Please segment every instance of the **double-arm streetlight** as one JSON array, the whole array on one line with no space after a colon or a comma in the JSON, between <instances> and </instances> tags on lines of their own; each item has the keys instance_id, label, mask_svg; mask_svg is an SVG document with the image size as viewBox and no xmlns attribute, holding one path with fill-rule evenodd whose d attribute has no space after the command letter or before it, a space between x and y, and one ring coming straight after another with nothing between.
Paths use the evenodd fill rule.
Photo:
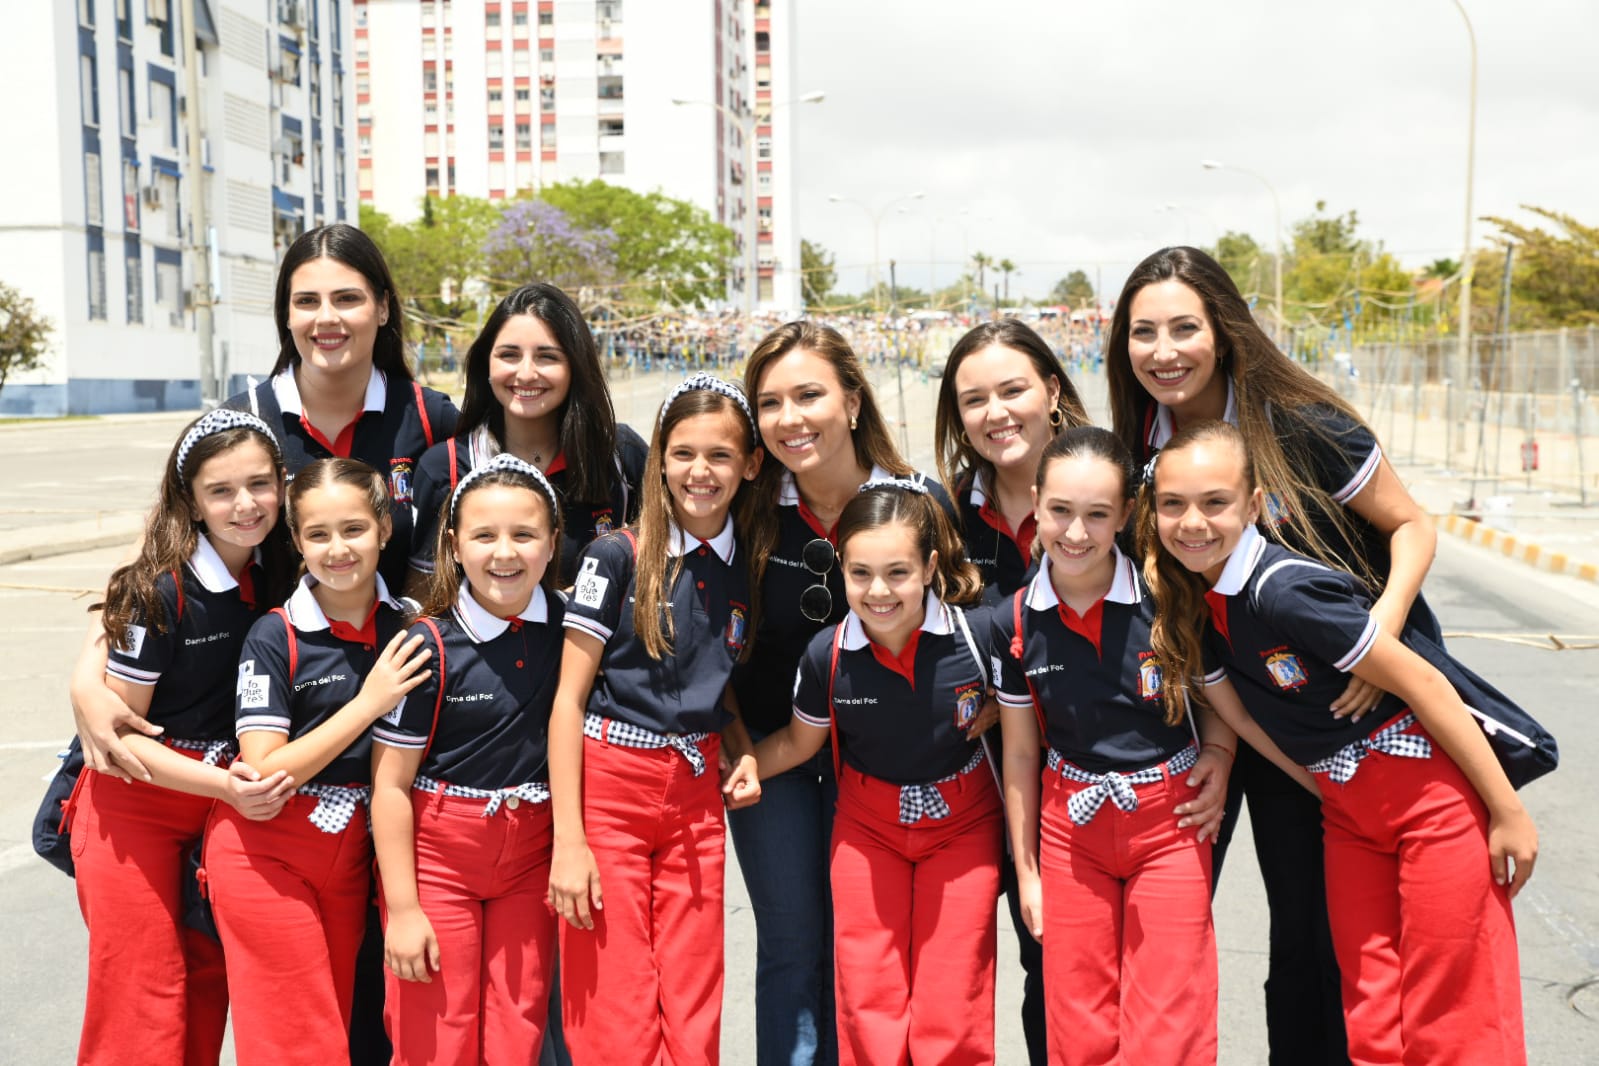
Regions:
<instances>
[{"instance_id":1,"label":"double-arm streetlight","mask_svg":"<svg viewBox=\"0 0 1599 1066\"><path fill-rule=\"evenodd\" d=\"M707 106L715 109L740 129L744 158L744 217L743 222L745 271L743 288L746 326L754 323L758 274L757 246L758 192L756 149L756 128L763 116L751 106L742 110L736 110L718 101L672 98L674 106ZM779 107L802 103L821 103L825 98L825 92L817 90L806 93L792 100L776 102L763 112L769 121L771 113Z\"/></svg>"},{"instance_id":2,"label":"double-arm streetlight","mask_svg":"<svg viewBox=\"0 0 1599 1066\"><path fill-rule=\"evenodd\" d=\"M830 203L849 203L861 208L871 221L873 238L871 272L870 282L873 294L874 310L881 310L877 294L880 284L880 222L889 208L907 201L923 199L926 195L924 191L918 191L893 198L882 204L875 210L861 201L831 193L827 198Z\"/></svg>"},{"instance_id":3,"label":"double-arm streetlight","mask_svg":"<svg viewBox=\"0 0 1599 1066\"><path fill-rule=\"evenodd\" d=\"M1262 175L1252 170L1211 159L1201 160L1201 167L1208 170L1231 170L1254 178L1263 184L1271 196L1274 209L1274 290L1276 342L1281 346L1285 341L1282 276L1283 249L1282 240L1282 220L1280 200L1274 186Z\"/></svg>"}]
</instances>

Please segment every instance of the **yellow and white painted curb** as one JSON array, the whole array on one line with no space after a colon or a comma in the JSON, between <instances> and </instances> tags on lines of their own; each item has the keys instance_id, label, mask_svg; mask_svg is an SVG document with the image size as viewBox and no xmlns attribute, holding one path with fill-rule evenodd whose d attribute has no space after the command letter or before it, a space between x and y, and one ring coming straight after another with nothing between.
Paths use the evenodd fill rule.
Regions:
<instances>
[{"instance_id":1,"label":"yellow and white painted curb","mask_svg":"<svg viewBox=\"0 0 1599 1066\"><path fill-rule=\"evenodd\" d=\"M1437 517L1437 526L1439 530L1485 548L1498 551L1507 557L1548 572L1569 576L1599 584L1599 565L1578 561L1561 552L1552 551L1500 530L1494 529L1464 515L1451 513Z\"/></svg>"}]
</instances>

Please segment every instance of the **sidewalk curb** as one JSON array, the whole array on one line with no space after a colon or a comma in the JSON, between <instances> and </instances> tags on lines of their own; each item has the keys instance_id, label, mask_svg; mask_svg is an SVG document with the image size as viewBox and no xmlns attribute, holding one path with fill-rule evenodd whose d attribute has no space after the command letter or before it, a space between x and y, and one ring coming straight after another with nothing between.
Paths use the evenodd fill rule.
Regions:
<instances>
[{"instance_id":1,"label":"sidewalk curb","mask_svg":"<svg viewBox=\"0 0 1599 1066\"><path fill-rule=\"evenodd\" d=\"M7 544L8 540L16 541L22 538L0 535L0 566L78 552L133 544L138 540L144 529L144 516L113 517L95 524L96 528L75 532L64 532L48 541L25 541Z\"/></svg>"},{"instance_id":2,"label":"sidewalk curb","mask_svg":"<svg viewBox=\"0 0 1599 1066\"><path fill-rule=\"evenodd\" d=\"M1463 515L1451 513L1440 517L1437 523L1438 529L1473 544L1492 550L1497 550L1506 557L1554 574L1568 576L1599 585L1599 565L1577 561L1564 553L1552 551L1487 526Z\"/></svg>"}]
</instances>

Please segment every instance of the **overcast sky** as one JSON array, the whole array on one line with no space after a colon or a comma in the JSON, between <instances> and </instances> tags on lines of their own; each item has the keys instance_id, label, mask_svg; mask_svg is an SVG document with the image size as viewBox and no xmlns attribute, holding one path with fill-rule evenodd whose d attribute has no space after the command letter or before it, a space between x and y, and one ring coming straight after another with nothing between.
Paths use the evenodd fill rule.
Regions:
<instances>
[{"instance_id":1,"label":"overcast sky","mask_svg":"<svg viewBox=\"0 0 1599 1066\"><path fill-rule=\"evenodd\" d=\"M1039 297L1074 267L1099 277L1108 299L1140 257L1167 243L1214 244L1218 230L1245 230L1269 245L1273 222L1270 193L1248 174L1200 169L1200 159L1216 159L1260 172L1279 192L1285 229L1324 199L1330 212L1359 211L1362 235L1381 241L1409 267L1460 254L1464 228L1469 48L1465 25L1451 0L976 0L782 0L798 7L796 91L825 90L825 103L797 107L800 232L836 253L842 288L862 291L872 256L872 229L862 208L827 201L833 193L877 207L916 191L927 196L883 213L880 257L898 259L901 281L925 288L935 247L938 285L949 285L972 250L1010 258L1022 268L1011 289ZM1475 27L1479 55L1474 214L1528 219L1520 203L1552 208L1599 226L1599 3L1594 0L1463 0ZM1479 221L1472 232L1480 246L1494 229ZM930 240L929 213L949 218Z\"/></svg>"}]
</instances>

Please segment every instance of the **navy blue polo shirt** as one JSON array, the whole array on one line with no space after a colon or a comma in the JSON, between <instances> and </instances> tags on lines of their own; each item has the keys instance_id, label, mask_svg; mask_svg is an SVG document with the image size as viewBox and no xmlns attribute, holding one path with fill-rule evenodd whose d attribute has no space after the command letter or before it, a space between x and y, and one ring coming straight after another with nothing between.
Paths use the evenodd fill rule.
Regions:
<instances>
[{"instance_id":1,"label":"navy blue polo shirt","mask_svg":"<svg viewBox=\"0 0 1599 1066\"><path fill-rule=\"evenodd\" d=\"M1346 560L1361 560L1379 578L1386 579L1391 566L1390 538L1363 516L1348 507L1348 503L1366 487L1380 470L1383 454L1376 437L1366 425L1334 407L1319 404L1296 408L1280 408L1267 404L1267 416L1298 476L1326 493L1343 511L1337 518L1315 499L1306 499L1310 522L1321 542ZM1274 538L1292 550L1303 553L1310 549L1287 523L1290 517L1285 506L1275 494L1267 494L1262 522ZM1146 439L1149 454L1159 450L1172 435L1173 423L1170 409L1158 404L1152 411ZM1441 626L1419 591L1406 622L1441 643ZM1236 427L1238 421L1235 396L1229 381L1224 419Z\"/></svg>"},{"instance_id":2,"label":"navy blue polo shirt","mask_svg":"<svg viewBox=\"0 0 1599 1066\"><path fill-rule=\"evenodd\" d=\"M547 779L547 726L559 679L562 606L539 587L519 617L499 619L479 605L463 582L455 609L434 621L443 640L443 695L440 701L439 669L409 694L393 712L373 724L373 741L393 747L427 750L417 773L450 784L493 790ZM440 650L427 626L418 620L408 632L424 636L423 646L440 658Z\"/></svg>"},{"instance_id":3,"label":"navy blue polo shirt","mask_svg":"<svg viewBox=\"0 0 1599 1066\"><path fill-rule=\"evenodd\" d=\"M641 501L640 491L648 444L627 424L619 424L610 493L605 500L586 502L572 499L567 490L567 473L564 455L558 455L545 473L560 502L564 521L558 582L568 586L577 571L579 555L596 538L636 521ZM498 454L501 449L485 426L454 440L455 470L451 470L451 449L447 441L430 448L423 456L416 469L412 542L410 566L423 573L432 573L439 520L460 478Z\"/></svg>"},{"instance_id":4,"label":"navy blue polo shirt","mask_svg":"<svg viewBox=\"0 0 1599 1066\"><path fill-rule=\"evenodd\" d=\"M368 629L357 635L353 627L341 622L330 623L311 592L316 579L306 576L283 607L295 632L295 661L291 672L289 643L282 614L272 613L258 620L247 635L238 665L236 696L236 731L239 736L256 730L280 733L292 740L316 729L357 696L380 651L408 622L401 603L390 597L382 578L378 577L378 597ZM312 778L313 782L332 785L365 785L370 783L370 733L365 732Z\"/></svg>"},{"instance_id":5,"label":"navy blue polo shirt","mask_svg":"<svg viewBox=\"0 0 1599 1066\"><path fill-rule=\"evenodd\" d=\"M1296 554L1264 538L1252 528L1246 530L1210 594L1211 622L1206 631L1207 657L1220 666L1207 675L1207 684L1230 678L1246 708L1272 740L1294 761L1307 766L1377 731L1405 709L1402 700L1385 693L1377 707L1358 722L1334 717L1329 707L1346 689L1351 671L1375 643L1379 628L1369 613L1370 599L1358 579Z\"/></svg>"},{"instance_id":6,"label":"navy blue polo shirt","mask_svg":"<svg viewBox=\"0 0 1599 1066\"><path fill-rule=\"evenodd\" d=\"M598 638L605 643L599 674L589 695L587 711L662 734L720 731L730 719L721 697L747 638L750 597L747 571L738 553L731 518L720 533L705 544L672 528L670 553L684 562L668 598L675 629L671 652L658 661L649 655L634 628L633 612L636 571L633 542L621 533L598 538L584 551L562 625Z\"/></svg>"},{"instance_id":7,"label":"navy blue polo shirt","mask_svg":"<svg viewBox=\"0 0 1599 1066\"><path fill-rule=\"evenodd\" d=\"M988 498L986 473L980 469L972 472L958 489L956 502L961 522L960 526L968 558L981 572L984 585L984 605L995 605L1026 584L1036 570L1031 554L1036 534L1036 521L1030 513L1019 530L1011 530L1006 519Z\"/></svg>"},{"instance_id":8,"label":"navy blue polo shirt","mask_svg":"<svg viewBox=\"0 0 1599 1066\"><path fill-rule=\"evenodd\" d=\"M375 368L371 371L362 414L334 440L330 441L301 418L302 404L291 368L228 400L224 406L256 413L276 432L290 479L312 461L337 455L357 459L370 465L385 477L391 498L392 535L380 558L380 572L393 588L402 588L407 575L407 559L412 541L412 507L415 466L429 446L453 434L458 414L449 396L407 381L390 388L385 375Z\"/></svg>"},{"instance_id":9,"label":"navy blue polo shirt","mask_svg":"<svg viewBox=\"0 0 1599 1066\"><path fill-rule=\"evenodd\" d=\"M951 609L927 592L924 622L898 660L870 640L858 616L850 612L842 623L837 671L832 680L832 707L828 703L834 632L831 626L813 637L798 665L793 694L793 717L811 725L827 729L832 714L836 714L842 761L861 773L897 785L924 784L954 774L970 760L979 742L966 739L963 726L981 711L988 679L979 657L986 642L987 619L981 611L966 618L975 644L969 644Z\"/></svg>"},{"instance_id":10,"label":"navy blue polo shirt","mask_svg":"<svg viewBox=\"0 0 1599 1066\"><path fill-rule=\"evenodd\" d=\"M754 647L748 660L736 668L733 681L744 722L754 732L767 734L785 726L791 714L792 684L798 662L814 634L843 620L848 611L841 568L836 560L823 579L805 567L803 559L804 545L819 537L833 538L834 531L823 529L802 503L791 472L784 472L777 502L778 539L766 563L761 590L761 609ZM832 613L824 622L813 622L800 611L802 590L821 581L825 583L832 595ZM957 520L951 500L936 480L918 474L953 522ZM872 469L871 480L892 476L880 467Z\"/></svg>"},{"instance_id":11,"label":"navy blue polo shirt","mask_svg":"<svg viewBox=\"0 0 1599 1066\"><path fill-rule=\"evenodd\" d=\"M1081 616L1059 600L1053 586L1048 556L1024 593L1022 659L1014 657L1015 615L1012 599L992 610L992 653L998 674L997 697L1002 705L1032 709L1031 681L1044 711L1048 743L1070 761L1091 772L1131 771L1163 762L1194 742L1190 724L1166 725L1162 689L1162 671L1150 642L1150 628L1157 610L1132 562L1116 550L1114 578L1108 594Z\"/></svg>"},{"instance_id":12,"label":"navy blue polo shirt","mask_svg":"<svg viewBox=\"0 0 1599 1066\"><path fill-rule=\"evenodd\" d=\"M122 646L109 648L106 674L131 684L155 687L146 719L165 728L167 737L189 740L231 740L233 736L233 708L229 690L246 635L261 612L251 594L249 600L204 533L181 572L181 591L174 573L162 573L155 584L164 612L164 632L141 617L127 627ZM260 567L251 563L252 586L260 581Z\"/></svg>"}]
</instances>

